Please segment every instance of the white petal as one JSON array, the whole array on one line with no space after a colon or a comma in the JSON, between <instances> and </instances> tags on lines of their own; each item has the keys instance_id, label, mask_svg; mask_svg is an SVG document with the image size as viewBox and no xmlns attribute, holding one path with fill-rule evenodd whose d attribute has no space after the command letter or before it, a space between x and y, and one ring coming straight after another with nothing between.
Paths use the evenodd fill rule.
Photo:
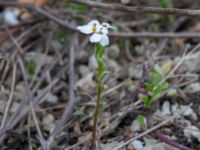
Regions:
<instances>
[{"instance_id":1,"label":"white petal","mask_svg":"<svg viewBox=\"0 0 200 150\"><path fill-rule=\"evenodd\" d=\"M100 32L103 34L108 34L108 28L102 27L104 28L101 28Z\"/></svg>"},{"instance_id":2,"label":"white petal","mask_svg":"<svg viewBox=\"0 0 200 150\"><path fill-rule=\"evenodd\" d=\"M100 43L102 46L106 46L109 45L109 39L107 35L105 34L103 35L102 36L100 42Z\"/></svg>"},{"instance_id":3,"label":"white petal","mask_svg":"<svg viewBox=\"0 0 200 150\"><path fill-rule=\"evenodd\" d=\"M99 21L97 20L91 20L88 24L89 25L93 25L91 26L95 25L93 24L100 25Z\"/></svg>"},{"instance_id":4,"label":"white petal","mask_svg":"<svg viewBox=\"0 0 200 150\"><path fill-rule=\"evenodd\" d=\"M88 25L91 25L93 28L95 25L96 29L96 32L99 32L102 27L102 26L99 22L98 20L93 20L89 22Z\"/></svg>"},{"instance_id":5,"label":"white petal","mask_svg":"<svg viewBox=\"0 0 200 150\"><path fill-rule=\"evenodd\" d=\"M105 28L109 29L110 28L114 30L116 30L116 28L112 26L108 23L104 22L103 24L102 22L102 26Z\"/></svg>"},{"instance_id":6,"label":"white petal","mask_svg":"<svg viewBox=\"0 0 200 150\"><path fill-rule=\"evenodd\" d=\"M90 38L90 42L93 43L101 42L100 41L102 37L102 34L96 33L94 33Z\"/></svg>"},{"instance_id":7,"label":"white petal","mask_svg":"<svg viewBox=\"0 0 200 150\"><path fill-rule=\"evenodd\" d=\"M81 32L86 34L90 34L94 31L92 31L92 26L90 25L84 25L82 26L78 26L77 29Z\"/></svg>"}]
</instances>

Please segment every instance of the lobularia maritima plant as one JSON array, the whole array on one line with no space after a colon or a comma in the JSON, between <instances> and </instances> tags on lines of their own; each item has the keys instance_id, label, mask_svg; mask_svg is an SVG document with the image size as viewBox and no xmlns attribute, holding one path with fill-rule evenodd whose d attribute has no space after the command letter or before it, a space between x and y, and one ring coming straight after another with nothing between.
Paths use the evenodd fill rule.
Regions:
<instances>
[{"instance_id":1,"label":"lobularia maritima plant","mask_svg":"<svg viewBox=\"0 0 200 150\"><path fill-rule=\"evenodd\" d=\"M95 56L98 66L98 72L97 85L98 83L97 92L97 97L95 110L94 115L94 119L92 137L91 149L96 149L97 135L97 126L98 122L100 105L101 97L102 91L103 93L104 85L102 84L102 80L103 78L108 72L106 65L103 59L103 56L105 51L105 47L109 45L108 29L113 28L109 23L101 23L97 20L92 20L87 24L82 26L78 26L77 29L82 33L91 35L89 40L90 42L95 44Z\"/></svg>"}]
</instances>

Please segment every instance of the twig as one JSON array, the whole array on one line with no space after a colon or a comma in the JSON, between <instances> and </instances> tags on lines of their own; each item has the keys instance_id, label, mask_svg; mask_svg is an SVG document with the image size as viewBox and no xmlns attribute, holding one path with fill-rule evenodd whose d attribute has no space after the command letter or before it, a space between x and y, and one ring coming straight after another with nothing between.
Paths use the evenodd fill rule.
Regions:
<instances>
[{"instance_id":1,"label":"twig","mask_svg":"<svg viewBox=\"0 0 200 150\"><path fill-rule=\"evenodd\" d=\"M28 127L27 132L29 145L29 149L32 150L33 150L33 148L31 138L31 133L30 128L31 124L30 126L31 120L31 115L29 113L28 117L27 122L28 120Z\"/></svg>"},{"instance_id":2,"label":"twig","mask_svg":"<svg viewBox=\"0 0 200 150\"><path fill-rule=\"evenodd\" d=\"M200 38L200 33L188 32L182 32L178 33L172 32L128 32L130 33L122 32L117 32L115 33L110 33L110 36L117 37L135 38L190 38L194 37L196 38Z\"/></svg>"},{"instance_id":3,"label":"twig","mask_svg":"<svg viewBox=\"0 0 200 150\"><path fill-rule=\"evenodd\" d=\"M60 119L54 128L49 137L47 141L47 150L49 150L51 149L51 145L55 137L62 129L66 121L71 117L76 101L74 90L75 81L74 64L75 50L75 46L73 42L70 47L70 54L69 59L70 57L69 64L69 101L68 105L66 105L64 112L61 117ZM76 38L76 37L77 36L73 37Z\"/></svg>"},{"instance_id":4,"label":"twig","mask_svg":"<svg viewBox=\"0 0 200 150\"><path fill-rule=\"evenodd\" d=\"M94 2L86 0L70 0L70 2L86 5L90 7L94 7L109 10L109 11L111 10L132 13L152 13L165 14L180 15L184 16L188 16L195 17L193 16L199 17L200 15L200 10L191 10L187 9L169 8L164 8L154 7L136 6L126 6L118 4L106 3Z\"/></svg>"},{"instance_id":5,"label":"twig","mask_svg":"<svg viewBox=\"0 0 200 150\"><path fill-rule=\"evenodd\" d=\"M46 143L41 131L40 126L39 128L39 123L38 123L34 108L34 106L32 100L32 92L31 94L30 89L28 84L28 80L26 74L24 65L20 57L18 55L17 58L19 65L21 69L22 75L23 76L26 88L25 87L26 91L26 96L29 103L30 109L31 109L31 113L33 117L34 122L37 130L38 135L39 133L39 138L42 146L46 145L43 143ZM6 28L9 35L16 47L18 51L22 53L23 51L23 50L19 44L13 36L7 27Z\"/></svg>"},{"instance_id":6,"label":"twig","mask_svg":"<svg viewBox=\"0 0 200 150\"><path fill-rule=\"evenodd\" d=\"M15 2L9 1L0 1L0 6L7 6L16 7L25 8L29 10L37 13L55 22L63 27L68 28L66 29L76 30L76 28L71 25L67 22L62 20L63 19L60 19L56 16L52 14L46 10L38 6L32 4L22 3Z\"/></svg>"},{"instance_id":7,"label":"twig","mask_svg":"<svg viewBox=\"0 0 200 150\"><path fill-rule=\"evenodd\" d=\"M183 62L185 60L189 57L189 55L193 53L200 48L200 43L198 44L187 54L187 50L188 50L190 46L189 45L185 45L187 46L185 47L183 55L181 59L176 65L169 73L160 83L163 83L164 82L174 74L174 73L180 66Z\"/></svg>"},{"instance_id":8,"label":"twig","mask_svg":"<svg viewBox=\"0 0 200 150\"><path fill-rule=\"evenodd\" d=\"M142 7L138 6L134 7L130 7L121 5L113 4L107 4L95 2L89 2L77 0L73 0L72 2L80 3L94 7L98 7L103 8L110 10L115 10L120 11L122 7L123 9L121 10L131 12L138 12L140 13L141 11L146 12L156 13L160 13L160 10L162 13L171 14L176 14L180 11L179 15L194 16L200 16L200 10L177 9L171 8L165 9L161 8L147 7ZM196 38L200 38L200 34L199 33L187 32L178 33L170 32L132 32L128 33L124 32L119 32L115 33L111 33L110 36L118 37L135 38L184 38L188 38L192 37ZM76 27L72 25L68 22L63 20L46 10L40 7L31 4L27 4L19 3L8 1L0 1L0 6L9 6L25 8L43 16L53 21L63 27L67 29L69 29L73 31L77 31ZM157 10L158 11L153 11L153 10Z\"/></svg>"},{"instance_id":9,"label":"twig","mask_svg":"<svg viewBox=\"0 0 200 150\"><path fill-rule=\"evenodd\" d=\"M32 93L31 95L30 91L27 78L23 62L22 61L20 58L21 57L17 57L19 64L19 65L21 69L25 84L26 88L26 94L29 104L31 111L31 112L33 119L34 122L37 130L37 134L38 133L41 144L44 145L43 143L45 143L45 140L43 136L38 122L37 119L35 112L34 107L32 100Z\"/></svg>"},{"instance_id":10,"label":"twig","mask_svg":"<svg viewBox=\"0 0 200 150\"><path fill-rule=\"evenodd\" d=\"M8 113L12 100L14 92L15 83L16 79L16 64L14 64L13 69L12 83L10 95L7 103L4 115L2 121L1 128L3 128L7 117Z\"/></svg>"}]
</instances>

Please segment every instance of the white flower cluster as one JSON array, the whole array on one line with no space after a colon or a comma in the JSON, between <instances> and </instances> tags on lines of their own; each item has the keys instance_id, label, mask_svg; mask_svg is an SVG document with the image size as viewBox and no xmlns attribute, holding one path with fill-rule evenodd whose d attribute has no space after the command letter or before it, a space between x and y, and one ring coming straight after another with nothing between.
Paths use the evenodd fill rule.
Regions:
<instances>
[{"instance_id":1,"label":"white flower cluster","mask_svg":"<svg viewBox=\"0 0 200 150\"><path fill-rule=\"evenodd\" d=\"M109 28L114 28L108 23L104 23L100 24L99 21L95 20L90 21L88 24L82 26L78 26L77 29L81 32L85 34L92 34L90 38L90 42L93 43L99 43L103 46L107 46L109 44L108 31Z\"/></svg>"}]
</instances>

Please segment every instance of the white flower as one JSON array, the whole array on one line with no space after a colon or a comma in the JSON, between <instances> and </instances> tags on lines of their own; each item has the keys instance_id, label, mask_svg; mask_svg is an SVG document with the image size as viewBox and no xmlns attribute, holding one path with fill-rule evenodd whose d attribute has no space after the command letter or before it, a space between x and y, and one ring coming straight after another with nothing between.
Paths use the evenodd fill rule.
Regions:
<instances>
[{"instance_id":1,"label":"white flower","mask_svg":"<svg viewBox=\"0 0 200 150\"><path fill-rule=\"evenodd\" d=\"M111 24L105 23L100 24L99 21L95 20L90 21L88 24L82 26L78 26L77 29L83 33L88 34L92 34L90 38L90 42L93 43L99 43L103 46L107 46L109 44L108 31L109 28L113 28L113 27L109 25Z\"/></svg>"}]
</instances>

